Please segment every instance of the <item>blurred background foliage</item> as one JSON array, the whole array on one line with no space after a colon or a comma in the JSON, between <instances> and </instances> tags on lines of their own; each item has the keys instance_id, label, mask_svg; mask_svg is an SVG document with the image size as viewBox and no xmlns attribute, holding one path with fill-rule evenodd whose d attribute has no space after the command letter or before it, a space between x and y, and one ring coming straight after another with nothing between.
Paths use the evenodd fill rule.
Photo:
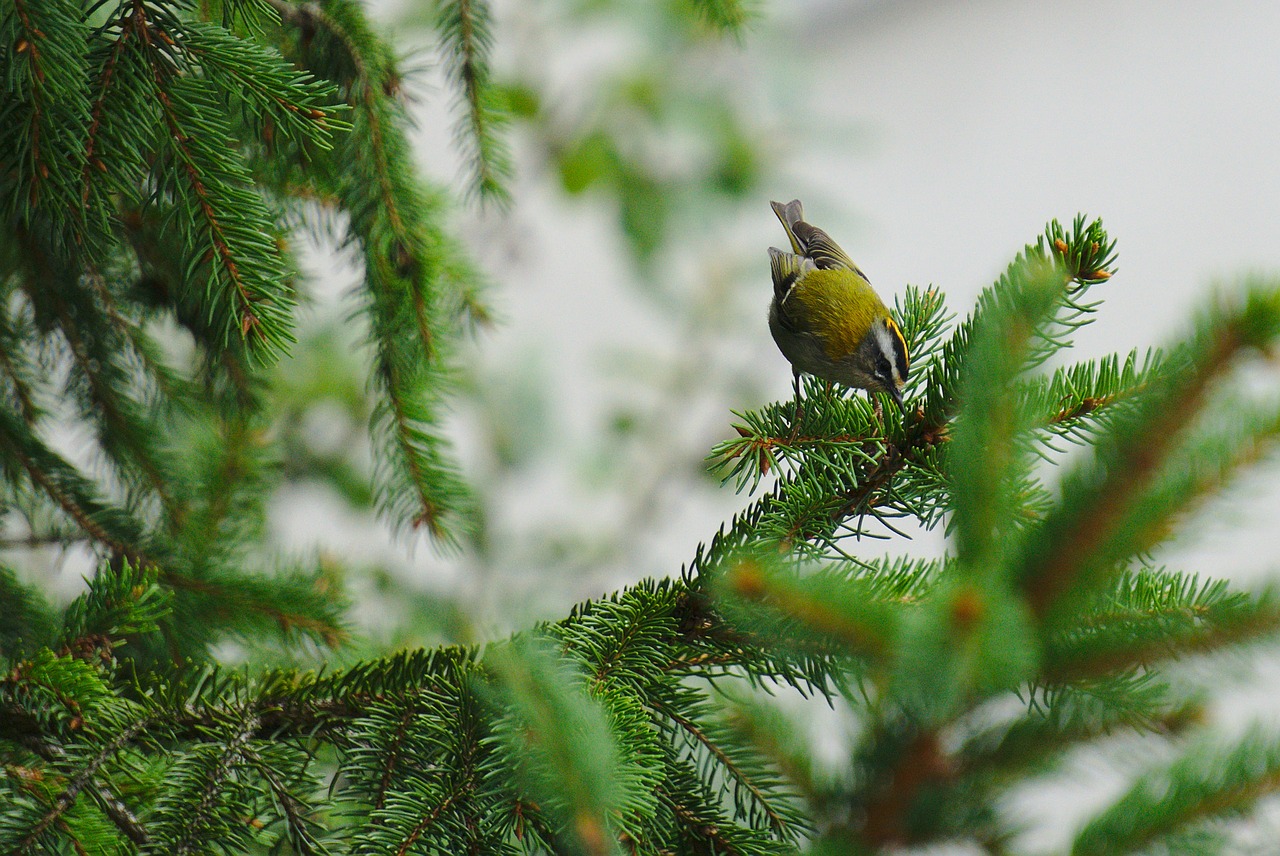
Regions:
<instances>
[{"instance_id":1,"label":"blurred background foliage","mask_svg":"<svg viewBox=\"0 0 1280 856\"><path fill-rule=\"evenodd\" d=\"M742 40L752 38L752 10L724 13L729 22L746 15L747 29L729 37L703 4L623 2L496 4L502 31L494 47L493 115L517 165L506 194L478 197L479 205L460 212L464 241L503 288L491 295L496 324L481 323L461 362L464 394L451 424L479 497L481 524L474 542L460 555L418 551L407 561L368 522L373 497L367 487L372 458L362 433L370 407L356 354L359 340L343 317L342 283L353 276L339 257L312 270L323 296L301 328L300 343L274 373L271 391L284 415L278 424L285 487L274 504L284 540L303 545L314 516L291 511L309 503L337 522L323 551L380 555L383 560L348 574L358 619L379 638L397 645L486 636L562 612L571 603L651 574L666 575L687 556L693 541L653 553L654 539L692 501L722 517L735 507L706 472L705 451L723 436L726 411L766 399L758 368L743 357L762 330L767 296L757 247L742 245L738 225L761 216L764 187L781 154L771 95L741 85ZM449 63L433 36L436 11L422 3L371 8L387 16L408 52L404 85L423 129L416 141L424 168L465 193L476 191L473 163L459 142L468 132L464 106L441 96ZM587 293L594 282L611 294L600 305L635 317L608 320L639 332L604 349L584 352L544 325L531 336L524 308L539 301L538 282L521 273L553 256ZM566 249L543 245L543 213L577 222L593 217L593 246ZM531 307L535 317L591 324L594 297L585 292L579 305ZM551 365L575 363L573 389L558 388ZM442 604L457 600L444 627L436 625ZM485 626L472 629L456 618L466 613ZM493 337L508 337L494 360Z\"/></svg>"}]
</instances>

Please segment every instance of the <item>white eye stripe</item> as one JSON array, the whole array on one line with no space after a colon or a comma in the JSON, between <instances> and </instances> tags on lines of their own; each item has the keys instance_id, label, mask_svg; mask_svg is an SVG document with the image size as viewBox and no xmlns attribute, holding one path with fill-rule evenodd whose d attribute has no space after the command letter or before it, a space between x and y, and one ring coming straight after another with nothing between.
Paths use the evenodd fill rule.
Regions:
<instances>
[{"instance_id":1,"label":"white eye stripe","mask_svg":"<svg viewBox=\"0 0 1280 856\"><path fill-rule=\"evenodd\" d=\"M877 323L873 328L876 343L882 357L888 365L890 377L896 385L904 382L899 369L896 353L899 346L899 341L892 331L883 323Z\"/></svg>"}]
</instances>

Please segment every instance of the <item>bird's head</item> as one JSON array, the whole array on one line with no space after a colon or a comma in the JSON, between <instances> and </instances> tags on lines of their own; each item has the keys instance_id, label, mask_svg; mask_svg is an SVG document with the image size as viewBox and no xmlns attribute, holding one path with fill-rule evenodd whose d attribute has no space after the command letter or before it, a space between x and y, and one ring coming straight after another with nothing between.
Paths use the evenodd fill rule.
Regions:
<instances>
[{"instance_id":1,"label":"bird's head","mask_svg":"<svg viewBox=\"0 0 1280 856\"><path fill-rule=\"evenodd\" d=\"M887 315L875 318L858 351L861 372L873 382L872 389L888 393L899 407L903 409L902 389L909 372L909 356L905 340L897 323Z\"/></svg>"}]
</instances>

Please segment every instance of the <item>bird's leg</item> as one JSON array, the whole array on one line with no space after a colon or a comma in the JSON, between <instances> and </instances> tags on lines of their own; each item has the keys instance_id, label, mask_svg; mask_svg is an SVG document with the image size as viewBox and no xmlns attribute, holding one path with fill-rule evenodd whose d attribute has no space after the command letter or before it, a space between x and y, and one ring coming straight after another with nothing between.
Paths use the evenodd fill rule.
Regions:
<instances>
[{"instance_id":1,"label":"bird's leg","mask_svg":"<svg viewBox=\"0 0 1280 856\"><path fill-rule=\"evenodd\" d=\"M793 370L793 385L795 406L793 411L792 426L790 434L787 440L787 445L794 445L798 435L799 429L799 424L803 414L803 409L800 388L800 372Z\"/></svg>"}]
</instances>

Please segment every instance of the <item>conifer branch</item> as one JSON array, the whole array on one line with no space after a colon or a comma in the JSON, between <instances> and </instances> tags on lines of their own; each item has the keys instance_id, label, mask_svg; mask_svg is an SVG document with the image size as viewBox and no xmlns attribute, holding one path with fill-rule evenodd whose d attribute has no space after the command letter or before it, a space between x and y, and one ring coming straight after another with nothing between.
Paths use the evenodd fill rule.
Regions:
<instances>
[{"instance_id":1,"label":"conifer branch","mask_svg":"<svg viewBox=\"0 0 1280 856\"><path fill-rule=\"evenodd\" d=\"M409 832L396 851L396 856L405 856L427 830L433 826L444 812L450 809L457 795L456 793L451 793L446 798L435 806L420 819Z\"/></svg>"},{"instance_id":2,"label":"conifer branch","mask_svg":"<svg viewBox=\"0 0 1280 856\"><path fill-rule=\"evenodd\" d=\"M138 528L123 513L97 499L91 486L74 468L27 431L20 421L4 408L0 408L0 446L26 473L31 482L47 495L89 538L108 548L111 552L138 564L150 564L149 559L139 546Z\"/></svg>"},{"instance_id":3,"label":"conifer branch","mask_svg":"<svg viewBox=\"0 0 1280 856\"><path fill-rule=\"evenodd\" d=\"M194 194L197 209L202 216L214 255L229 279L239 306L241 336L247 338L250 332L261 336L260 324L249 289L243 278L227 233L216 212L207 187L198 168L196 156L191 146L191 139L183 129L168 91L164 77L168 70L153 58L152 67L155 90L174 150L178 155L190 189ZM153 51L150 31L141 2L135 2L135 12L131 22L145 47Z\"/></svg>"},{"instance_id":4,"label":"conifer branch","mask_svg":"<svg viewBox=\"0 0 1280 856\"><path fill-rule=\"evenodd\" d=\"M108 95L112 89L127 43L135 31L131 26L121 25L112 43L105 61L97 74L97 92L90 105L90 120L84 143L84 158L80 178L82 207L89 209L93 171L106 172L108 166L97 151L99 144L99 133L102 127Z\"/></svg>"},{"instance_id":5,"label":"conifer branch","mask_svg":"<svg viewBox=\"0 0 1280 856\"><path fill-rule=\"evenodd\" d=\"M135 845L141 849L147 847L150 842L149 833L126 803L114 794L96 783L91 783L91 788L98 803L104 812L117 828Z\"/></svg>"},{"instance_id":6,"label":"conifer branch","mask_svg":"<svg viewBox=\"0 0 1280 856\"><path fill-rule=\"evenodd\" d=\"M37 312L51 316L53 324L61 334L74 363L73 380L82 380L88 386L83 397L86 416L96 424L101 447L112 457L125 482L141 480L160 501L166 512L176 519L180 509L153 447L157 432L151 418L141 413L128 388L135 380L119 361L127 354L132 336L113 337L124 322L113 315L111 304L96 306L91 294L84 291L73 272L59 269L49 253L25 230L18 230L16 238L31 272L24 271L20 286ZM95 272L79 275L80 280L98 280L100 275ZM96 335L86 335L86 331L96 331Z\"/></svg>"},{"instance_id":7,"label":"conifer branch","mask_svg":"<svg viewBox=\"0 0 1280 856\"><path fill-rule=\"evenodd\" d=\"M837 581L815 575L802 578L784 569L769 566L760 560L750 559L738 562L730 569L724 582L725 592L764 605L797 622L808 631L836 643L834 647L875 661L889 654L898 618L894 610L885 608L860 587L850 586L848 580Z\"/></svg>"},{"instance_id":8,"label":"conifer branch","mask_svg":"<svg viewBox=\"0 0 1280 856\"><path fill-rule=\"evenodd\" d=\"M345 82L352 107L358 111L367 131L368 146L361 154L360 163L371 165L380 205L367 211L380 221L383 217L395 242L390 252L401 266L421 269L420 247L408 229L392 167L383 112L385 103L398 89L392 77L372 68L357 40L344 24L315 3L295 4L282 0L268 0L284 21L308 30L325 32L341 45L353 73ZM423 287L414 276L411 292L418 335L427 358L432 357L433 339ZM362 237L367 243L381 223L374 222L367 227ZM347 199L348 208L354 208L353 200Z\"/></svg>"},{"instance_id":9,"label":"conifer branch","mask_svg":"<svg viewBox=\"0 0 1280 856\"><path fill-rule=\"evenodd\" d=\"M217 107L215 86L208 79L190 73L183 67L190 59L183 54L184 33L169 33L164 16L151 16L141 0L134 0L131 13L122 21L122 27L131 28L147 67L148 87L154 96L173 168L163 171L161 187L173 194L186 256L184 280L191 280L199 273L205 273L204 308L213 318L220 349L229 346L233 332L250 346L250 353L269 359L291 340L289 311L291 300L279 248L272 236L274 223L262 200L251 186L247 170L235 150L225 112Z\"/></svg>"},{"instance_id":10,"label":"conifer branch","mask_svg":"<svg viewBox=\"0 0 1280 856\"><path fill-rule=\"evenodd\" d=\"M271 760L266 758L251 743L244 746L244 758L266 784L285 821L289 840L295 852L303 856L319 855L328 852L311 831L313 820L309 806L281 777Z\"/></svg>"},{"instance_id":11,"label":"conifer branch","mask_svg":"<svg viewBox=\"0 0 1280 856\"><path fill-rule=\"evenodd\" d=\"M238 619L261 618L276 626L284 636L299 632L319 640L328 647L337 649L348 636L348 631L331 615L324 613L332 610L333 604L325 604L323 595L318 593L311 603L304 604L310 611L276 604L281 591L271 586L254 586L251 580L244 578L221 581L208 577L199 578L165 568L161 572L161 580L176 590L189 592L205 596L223 609L239 611Z\"/></svg>"},{"instance_id":12,"label":"conifer branch","mask_svg":"<svg viewBox=\"0 0 1280 856\"><path fill-rule=\"evenodd\" d=\"M1163 609L1146 609L1134 614L1104 621L1086 631L1073 633L1066 639L1052 641L1046 650L1045 679L1053 683L1061 683L1118 673L1134 667L1154 668L1160 661L1237 647L1251 641L1272 638L1280 633L1280 607L1268 597L1256 602L1236 598L1215 604L1171 606Z\"/></svg>"},{"instance_id":13,"label":"conifer branch","mask_svg":"<svg viewBox=\"0 0 1280 856\"><path fill-rule=\"evenodd\" d=\"M39 411L35 404L32 389L17 368L14 358L6 348L0 345L0 370L8 379L12 387L19 409L21 417L25 424L32 426L38 417Z\"/></svg>"},{"instance_id":14,"label":"conifer branch","mask_svg":"<svg viewBox=\"0 0 1280 856\"><path fill-rule=\"evenodd\" d=\"M29 99L18 117L6 116L7 132L15 136L11 139L0 132L0 171L12 184L14 196L9 210L22 213L17 222L30 224L36 209L58 227L57 241L72 237L76 208L74 196L68 196L74 176L79 174L78 140L88 117L82 85L86 70L87 28L71 3L12 0L12 14L0 19L0 35L7 45L12 97Z\"/></svg>"},{"instance_id":15,"label":"conifer branch","mask_svg":"<svg viewBox=\"0 0 1280 856\"><path fill-rule=\"evenodd\" d=\"M214 757L211 765L206 764L203 758L188 757L191 769L180 769L168 784L169 790L156 814L155 826L156 838L160 838L159 830L163 825L166 839L172 841L166 851L177 856L204 851L207 847L206 834L211 818L219 811L221 798L225 785L247 754L250 742L261 724L255 715L244 715L230 728L224 740L210 746Z\"/></svg>"},{"instance_id":16,"label":"conifer branch","mask_svg":"<svg viewBox=\"0 0 1280 856\"><path fill-rule=\"evenodd\" d=\"M1102 473L1069 483L1060 511L1025 546L1014 570L1026 585L1028 602L1036 614L1045 615L1064 596L1092 583L1095 577L1110 572L1109 562L1125 558L1108 554L1118 534L1132 522L1131 515L1158 480L1183 435L1183 430L1200 412L1211 386L1234 366L1233 357L1246 348L1264 345L1279 332L1274 295L1253 293L1242 308L1213 316L1182 356L1182 364L1169 367L1158 389L1148 392L1141 408L1121 427L1112 441L1101 449Z\"/></svg>"},{"instance_id":17,"label":"conifer branch","mask_svg":"<svg viewBox=\"0 0 1280 856\"><path fill-rule=\"evenodd\" d=\"M790 826L772 806L771 794L767 794L734 760L720 745L710 739L703 729L696 723L685 717L669 706L652 699L650 703L661 717L673 723L686 733L693 740L711 754L730 777L741 786L746 788L755 802L767 816L770 828L781 834Z\"/></svg>"},{"instance_id":18,"label":"conifer branch","mask_svg":"<svg viewBox=\"0 0 1280 856\"><path fill-rule=\"evenodd\" d=\"M88 344L80 335L80 323L88 323L89 319L72 319L67 306L54 289L49 289L49 299L54 305L60 329L82 377L87 381L89 396L101 423L103 444L108 451L115 451L114 446L125 453L122 463L127 470L129 463L136 467L172 519L180 526L181 510L153 451L142 441L143 437L154 438L154 428L140 422L137 414L126 414L122 406L135 404L106 377L111 368L114 354L91 355ZM76 308L83 312L88 308L82 305Z\"/></svg>"},{"instance_id":19,"label":"conifer branch","mask_svg":"<svg viewBox=\"0 0 1280 856\"><path fill-rule=\"evenodd\" d=\"M727 33L737 34L758 14L751 0L696 0L695 7L700 15L711 25Z\"/></svg>"},{"instance_id":20,"label":"conifer branch","mask_svg":"<svg viewBox=\"0 0 1280 856\"><path fill-rule=\"evenodd\" d=\"M392 777L400 758L401 752L411 721L416 714L414 706L406 706L391 737L389 744L384 747L381 763L381 775L377 785L373 792L373 808L376 813L384 808L387 794L392 782ZM376 815L369 821L373 824L382 824L384 820Z\"/></svg>"},{"instance_id":21,"label":"conifer branch","mask_svg":"<svg viewBox=\"0 0 1280 856\"><path fill-rule=\"evenodd\" d=\"M142 717L120 732L95 752L89 762L76 773L59 793L52 808L32 827L17 849L34 848L36 840L74 804L82 791L95 786L94 780L102 766L152 724L151 717ZM145 838L145 832L134 823L126 823L126 829ZM129 817L126 807L111 797L110 802L118 805L122 819Z\"/></svg>"},{"instance_id":22,"label":"conifer branch","mask_svg":"<svg viewBox=\"0 0 1280 856\"><path fill-rule=\"evenodd\" d=\"M483 197L505 202L507 194L504 184L511 172L510 156L500 136L504 118L493 106L494 94L489 78L488 57L491 45L488 3L484 0L446 0L439 4L438 28L441 33L449 75L460 89L466 115L463 123L466 146L472 153L473 189Z\"/></svg>"},{"instance_id":23,"label":"conifer branch","mask_svg":"<svg viewBox=\"0 0 1280 856\"><path fill-rule=\"evenodd\" d=\"M724 854L728 856L777 856L795 853L795 846L789 842L777 841L766 832L736 825L723 813L719 797L708 789L692 763L683 759L668 760L668 779L657 791L665 809L670 812L678 835L669 845L671 852L687 853Z\"/></svg>"},{"instance_id":24,"label":"conifer branch","mask_svg":"<svg viewBox=\"0 0 1280 856\"><path fill-rule=\"evenodd\" d=\"M901 749L896 761L882 775L882 787L877 791L866 796L860 839L869 847L874 849L911 844L913 839L907 819L923 789L952 777L953 768L943 752L938 733L928 728L916 732Z\"/></svg>"},{"instance_id":25,"label":"conifer branch","mask_svg":"<svg viewBox=\"0 0 1280 856\"><path fill-rule=\"evenodd\" d=\"M305 34L299 48L305 63L320 75L337 79L352 109L352 129L338 136L338 147L327 156L340 207L349 217L349 240L362 250L371 338L375 356L374 376L384 394L371 416L375 438L388 449L387 464L376 469L377 507L395 523L428 532L439 543L450 545L469 524L469 496L447 455L447 445L438 434L439 390L450 382L444 319L436 317L449 305L443 289L459 271L447 236L439 228L440 206L414 180L402 112L395 100L400 91L399 75L383 46L349 4L335 1L325 5L273 3L285 22Z\"/></svg>"},{"instance_id":26,"label":"conifer branch","mask_svg":"<svg viewBox=\"0 0 1280 856\"><path fill-rule=\"evenodd\" d=\"M1088 856L1141 850L1211 818L1234 815L1248 810L1263 797L1280 790L1280 753L1273 738L1256 728L1233 746L1220 745L1202 740L1164 769L1147 774L1129 791L1083 829L1073 843L1072 856Z\"/></svg>"}]
</instances>

